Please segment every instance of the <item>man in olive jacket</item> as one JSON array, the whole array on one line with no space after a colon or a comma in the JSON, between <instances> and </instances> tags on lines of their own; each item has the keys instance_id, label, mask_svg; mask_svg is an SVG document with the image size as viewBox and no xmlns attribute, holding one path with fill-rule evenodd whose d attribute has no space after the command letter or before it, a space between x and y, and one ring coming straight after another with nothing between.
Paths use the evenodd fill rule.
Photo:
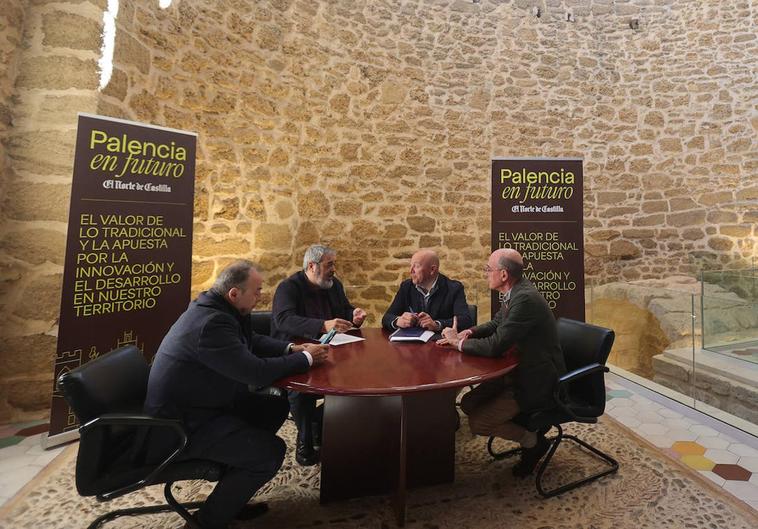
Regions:
<instances>
[{"instance_id":1,"label":"man in olive jacket","mask_svg":"<svg viewBox=\"0 0 758 529\"><path fill-rule=\"evenodd\" d=\"M521 412L527 413L542 408L552 408L552 395L557 379L567 371L558 339L555 319L545 300L529 280L523 277L523 261L521 255L513 249L499 249L492 253L485 268L490 288L505 294L504 303L494 319L476 327L458 333L456 327L443 329L443 339L437 343L452 345L465 354L494 357L502 356L509 352L518 356L518 366L511 374L481 384L462 398L461 407L468 416L472 433L479 435L492 435L520 442L523 448L521 461L512 469L516 476L530 475L550 446L542 432L531 432L512 420Z\"/></svg>"}]
</instances>

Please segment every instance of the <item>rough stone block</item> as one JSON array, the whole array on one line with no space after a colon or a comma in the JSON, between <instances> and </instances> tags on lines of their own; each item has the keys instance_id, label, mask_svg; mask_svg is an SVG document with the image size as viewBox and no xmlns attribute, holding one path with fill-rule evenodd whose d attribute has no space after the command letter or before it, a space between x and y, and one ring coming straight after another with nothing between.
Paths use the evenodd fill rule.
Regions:
<instances>
[{"instance_id":1,"label":"rough stone block","mask_svg":"<svg viewBox=\"0 0 758 529\"><path fill-rule=\"evenodd\" d=\"M290 248L292 244L293 236L290 226L285 224L261 223L255 229L255 248L259 250L286 250Z\"/></svg>"},{"instance_id":2,"label":"rough stone block","mask_svg":"<svg viewBox=\"0 0 758 529\"><path fill-rule=\"evenodd\" d=\"M702 225L705 220L706 212L703 210L693 210L680 213L671 213L666 216L666 223L671 226L684 227Z\"/></svg>"},{"instance_id":3,"label":"rough stone block","mask_svg":"<svg viewBox=\"0 0 758 529\"><path fill-rule=\"evenodd\" d=\"M9 307L15 315L25 319L34 320L41 320L52 322L58 318L60 312L61 298L61 292L63 280L62 274L55 274L53 275L40 275L29 281L23 290L22 297L23 300L38 300L37 302L31 303L21 303L14 307Z\"/></svg>"},{"instance_id":4,"label":"rough stone block","mask_svg":"<svg viewBox=\"0 0 758 529\"><path fill-rule=\"evenodd\" d=\"M624 260L634 259L640 257L641 251L637 245L629 241L623 240L615 240L610 243L609 253L611 257L615 257Z\"/></svg>"},{"instance_id":5,"label":"rough stone block","mask_svg":"<svg viewBox=\"0 0 758 529\"><path fill-rule=\"evenodd\" d=\"M68 216L70 193L70 187L61 184L33 183L26 181L16 181L7 187L7 191L4 209L8 217L15 220L32 221L37 220L67 222Z\"/></svg>"},{"instance_id":6,"label":"rough stone block","mask_svg":"<svg viewBox=\"0 0 758 529\"><path fill-rule=\"evenodd\" d=\"M436 227L436 221L434 218L426 216L409 216L406 220L410 228L415 231L425 233L430 233L435 231Z\"/></svg>"},{"instance_id":7,"label":"rough stone block","mask_svg":"<svg viewBox=\"0 0 758 529\"><path fill-rule=\"evenodd\" d=\"M231 256L235 258L243 257L249 254L251 248L249 243L246 239L231 237L220 240L215 240L208 237L197 237L193 244L193 253L199 256L211 258L215 258L223 256Z\"/></svg>"},{"instance_id":8,"label":"rough stone block","mask_svg":"<svg viewBox=\"0 0 758 529\"><path fill-rule=\"evenodd\" d=\"M101 44L102 22L63 11L55 11L44 14L42 18L43 26L43 44L46 46L88 50L99 53Z\"/></svg>"},{"instance_id":9,"label":"rough stone block","mask_svg":"<svg viewBox=\"0 0 758 529\"><path fill-rule=\"evenodd\" d=\"M151 57L149 49L129 33L123 30L117 32L113 59L114 65L133 67L140 71L142 74L146 74L150 71Z\"/></svg>"},{"instance_id":10,"label":"rough stone block","mask_svg":"<svg viewBox=\"0 0 758 529\"><path fill-rule=\"evenodd\" d=\"M30 57L19 64L19 72L16 83L19 88L62 90L71 88L88 89L92 90L98 88L99 78L97 64L94 60L84 60L72 57L54 55L53 56Z\"/></svg>"},{"instance_id":11,"label":"rough stone block","mask_svg":"<svg viewBox=\"0 0 758 529\"><path fill-rule=\"evenodd\" d=\"M22 335L11 335L6 328L2 333L4 337L0 342L0 371L3 377L37 376L49 374L52 381L53 369L57 341L56 337L44 334ZM41 299L36 297L32 299Z\"/></svg>"}]
</instances>

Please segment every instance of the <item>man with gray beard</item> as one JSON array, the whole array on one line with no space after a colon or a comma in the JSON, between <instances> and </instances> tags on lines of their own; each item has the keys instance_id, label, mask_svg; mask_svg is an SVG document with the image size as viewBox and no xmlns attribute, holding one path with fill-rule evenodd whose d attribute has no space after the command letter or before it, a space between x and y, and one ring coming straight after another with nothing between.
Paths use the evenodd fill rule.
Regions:
<instances>
[{"instance_id":1,"label":"man with gray beard","mask_svg":"<svg viewBox=\"0 0 758 529\"><path fill-rule=\"evenodd\" d=\"M334 329L338 332L343 332L354 326L361 326L367 314L363 309L353 307L348 300L341 282L336 277L336 251L324 245L317 244L309 247L305 252L302 269L281 282L277 288L273 300L271 334L273 338L289 341L299 337L316 339L322 334ZM321 396L289 391L290 409L298 429L295 461L304 466L316 464L320 459L314 445L320 446L323 409L316 407L316 401Z\"/></svg>"}]
</instances>

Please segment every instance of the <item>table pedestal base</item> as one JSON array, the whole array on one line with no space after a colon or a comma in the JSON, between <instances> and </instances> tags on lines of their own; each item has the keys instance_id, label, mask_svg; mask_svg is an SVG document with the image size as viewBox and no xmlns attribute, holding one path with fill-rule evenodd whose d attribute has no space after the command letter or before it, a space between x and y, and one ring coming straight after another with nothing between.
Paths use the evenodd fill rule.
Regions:
<instances>
[{"instance_id":1,"label":"table pedestal base","mask_svg":"<svg viewBox=\"0 0 758 529\"><path fill-rule=\"evenodd\" d=\"M403 526L405 519L405 502L406 488L410 488L452 482L454 477L456 411L455 402L456 388L424 392L415 392L392 396L326 396L321 454L321 481L320 498L322 503L362 496L395 493L398 523Z\"/></svg>"}]
</instances>

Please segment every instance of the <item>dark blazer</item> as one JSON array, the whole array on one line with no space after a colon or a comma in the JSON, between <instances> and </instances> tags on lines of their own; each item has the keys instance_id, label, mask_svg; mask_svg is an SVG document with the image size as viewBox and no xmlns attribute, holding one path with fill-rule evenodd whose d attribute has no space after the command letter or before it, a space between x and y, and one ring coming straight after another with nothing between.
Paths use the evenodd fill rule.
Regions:
<instances>
[{"instance_id":1,"label":"dark blazer","mask_svg":"<svg viewBox=\"0 0 758 529\"><path fill-rule=\"evenodd\" d=\"M203 292L176 321L164 338L155 357L150 373L144 410L148 414L160 417L179 418L191 432L213 420L218 424L214 435L222 436L238 427L236 419L225 417L232 408L238 392L247 391L247 386L264 387L283 377L308 371L310 364L303 353L284 354L289 343L252 333L249 317L244 317L222 296L209 292Z\"/></svg>"},{"instance_id":2,"label":"dark blazer","mask_svg":"<svg viewBox=\"0 0 758 529\"><path fill-rule=\"evenodd\" d=\"M566 372L565 362L560 348L555 319L545 300L529 280L523 278L512 288L508 309L503 306L494 319L474 328L473 333L463 344L463 353L473 355L495 357L504 355L512 346L516 346L519 362L515 372L515 396L522 413L551 406L553 390L558 378Z\"/></svg>"},{"instance_id":3,"label":"dark blazer","mask_svg":"<svg viewBox=\"0 0 758 529\"><path fill-rule=\"evenodd\" d=\"M271 337L283 340L290 340L297 337L315 338L320 337L324 319L304 317L305 309L304 301L312 289L304 272L299 271L284 280L278 285L273 299L272 310ZM332 286L327 292L332 318L341 318L349 321L353 320L354 307L349 303L342 285L338 279L334 277Z\"/></svg>"},{"instance_id":4,"label":"dark blazer","mask_svg":"<svg viewBox=\"0 0 758 529\"><path fill-rule=\"evenodd\" d=\"M452 326L453 316L457 316L458 330L464 330L472 326L473 322L470 315L463 285L461 282L448 278L440 273L437 280L437 289L430 297L428 307L426 311L433 319L439 321L443 328ZM389 330L393 330L392 324L395 319L412 308L414 312L423 312L423 296L414 286L410 278L402 282L390 306L384 315L382 321L383 327Z\"/></svg>"}]
</instances>

